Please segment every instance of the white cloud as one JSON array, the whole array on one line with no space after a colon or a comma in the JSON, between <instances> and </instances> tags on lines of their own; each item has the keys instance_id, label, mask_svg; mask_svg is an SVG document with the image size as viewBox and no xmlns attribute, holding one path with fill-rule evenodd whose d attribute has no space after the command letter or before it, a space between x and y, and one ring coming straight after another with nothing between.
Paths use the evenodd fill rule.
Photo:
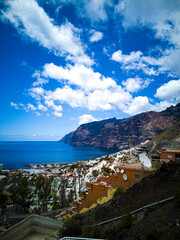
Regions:
<instances>
[{"instance_id":1,"label":"white cloud","mask_svg":"<svg viewBox=\"0 0 180 240\"><path fill-rule=\"evenodd\" d=\"M35 111L36 116L41 116L41 114L39 112Z\"/></svg>"},{"instance_id":2,"label":"white cloud","mask_svg":"<svg viewBox=\"0 0 180 240\"><path fill-rule=\"evenodd\" d=\"M180 101L180 79L178 80L172 80L167 83L166 83L157 89L156 92L155 97L156 97L163 100L167 100L172 102L173 101L177 102Z\"/></svg>"},{"instance_id":3,"label":"white cloud","mask_svg":"<svg viewBox=\"0 0 180 240\"><path fill-rule=\"evenodd\" d=\"M132 115L147 111L149 111L152 107L152 106L149 102L149 101L148 97L144 96L137 96L139 97L135 97L124 111L124 112L129 114Z\"/></svg>"},{"instance_id":4,"label":"white cloud","mask_svg":"<svg viewBox=\"0 0 180 240\"><path fill-rule=\"evenodd\" d=\"M112 55L111 59L122 64L122 69L127 70L142 70L145 74L150 75L158 75L158 72L151 66L153 65L158 66L156 65L160 65L162 61L159 60L159 61L149 56L148 57L143 56L143 53L140 51L135 52L133 51L129 54L123 54L121 50L115 51Z\"/></svg>"},{"instance_id":5,"label":"white cloud","mask_svg":"<svg viewBox=\"0 0 180 240\"><path fill-rule=\"evenodd\" d=\"M102 39L103 37L103 33L98 31L93 30L91 31L92 35L90 38L90 42L96 42Z\"/></svg>"},{"instance_id":6,"label":"white cloud","mask_svg":"<svg viewBox=\"0 0 180 240\"><path fill-rule=\"evenodd\" d=\"M15 102L10 102L10 106L15 107L13 108L18 109L18 104L14 103Z\"/></svg>"},{"instance_id":7,"label":"white cloud","mask_svg":"<svg viewBox=\"0 0 180 240\"><path fill-rule=\"evenodd\" d=\"M107 19L107 15L105 9L105 5L109 2L106 0L107 1L103 0L90 0L90 1L86 3L85 8L89 17L93 20L97 21L100 20L105 20Z\"/></svg>"},{"instance_id":8,"label":"white cloud","mask_svg":"<svg viewBox=\"0 0 180 240\"><path fill-rule=\"evenodd\" d=\"M53 91L47 91L46 94L45 99L46 99L45 103L47 104L47 101L58 101L61 103L68 103L71 107L75 108L76 107L85 107L86 105L86 100L85 93L81 90L74 90L71 88L67 86L63 87L65 88L57 88Z\"/></svg>"},{"instance_id":9,"label":"white cloud","mask_svg":"<svg viewBox=\"0 0 180 240\"><path fill-rule=\"evenodd\" d=\"M62 113L60 112L56 112L56 111L52 113L55 117L62 117Z\"/></svg>"},{"instance_id":10,"label":"white cloud","mask_svg":"<svg viewBox=\"0 0 180 240\"><path fill-rule=\"evenodd\" d=\"M60 66L60 67L57 66L52 63L44 65L44 70L42 74L46 77L50 77L51 78L56 79L61 82L66 79L71 85L75 85L78 86L87 91L91 90L100 89L106 89L110 87L114 87L116 86L116 82L111 78L107 77L107 78L102 75L98 72L94 72L92 68L88 68L83 65L74 65L76 66L68 65L68 66L64 68Z\"/></svg>"},{"instance_id":11,"label":"white cloud","mask_svg":"<svg viewBox=\"0 0 180 240\"><path fill-rule=\"evenodd\" d=\"M57 112L61 112L62 110L62 106L60 105L56 105L53 100L45 100L45 104L49 107L50 107Z\"/></svg>"},{"instance_id":12,"label":"white cloud","mask_svg":"<svg viewBox=\"0 0 180 240\"><path fill-rule=\"evenodd\" d=\"M37 81L33 82L32 86L33 85L35 87L40 85L41 86L49 82L48 81L48 80L43 78L40 76L40 72L39 71L35 71L35 73L31 76L37 79Z\"/></svg>"},{"instance_id":13,"label":"white cloud","mask_svg":"<svg viewBox=\"0 0 180 240\"><path fill-rule=\"evenodd\" d=\"M96 90L88 95L87 98L87 105L88 109L93 110L109 110L113 109L118 108L122 110L124 109L126 104L128 104L131 100L132 96L126 91L125 91L119 86L118 85L115 89L107 90L109 89L103 90Z\"/></svg>"},{"instance_id":14,"label":"white cloud","mask_svg":"<svg viewBox=\"0 0 180 240\"><path fill-rule=\"evenodd\" d=\"M96 22L109 20L108 19L108 16L109 8L113 8L113 4L112 1L108 0L63 0L59 1L53 0L48 0L48 2L55 4L55 6L59 9L60 9L65 5L73 4L74 8L75 9L78 16L79 17L87 18L88 19L94 23Z\"/></svg>"},{"instance_id":15,"label":"white cloud","mask_svg":"<svg viewBox=\"0 0 180 240\"><path fill-rule=\"evenodd\" d=\"M55 25L52 19L51 20L42 7L41 8L35 0L26 0L28 1L20 0L13 1L7 0L8 6L7 10L3 12L3 18L8 20L22 33L28 36L33 40L38 42L41 46L45 47L54 52L54 54L62 56L66 56L71 61L83 63L87 65L92 65L94 62L85 54L84 49L81 43L80 38L80 33L79 29L75 28L71 23L67 22L60 26Z\"/></svg>"},{"instance_id":16,"label":"white cloud","mask_svg":"<svg viewBox=\"0 0 180 240\"><path fill-rule=\"evenodd\" d=\"M101 119L96 119L96 118L89 114L85 114L79 117L79 125L86 123L92 122L93 121L97 121Z\"/></svg>"},{"instance_id":17,"label":"white cloud","mask_svg":"<svg viewBox=\"0 0 180 240\"><path fill-rule=\"evenodd\" d=\"M174 45L169 50L162 54L162 56L157 59L160 63L160 67L159 72L169 71L171 75L180 76L180 68L178 63L180 60L180 7L179 0L168 1L164 0L146 0L145 4L143 0L125 0L120 8L116 12L120 12L123 16L123 24L125 28L132 27L142 27L147 26L151 28L155 33L155 37L160 39L164 41L168 41L170 45Z\"/></svg>"},{"instance_id":18,"label":"white cloud","mask_svg":"<svg viewBox=\"0 0 180 240\"><path fill-rule=\"evenodd\" d=\"M162 111L169 107L173 105L173 106L177 104L173 102L164 101L160 101L162 102L157 103L159 102L155 103L152 107L152 110L160 112L158 111Z\"/></svg>"},{"instance_id":19,"label":"white cloud","mask_svg":"<svg viewBox=\"0 0 180 240\"><path fill-rule=\"evenodd\" d=\"M44 96L45 92L45 90L41 87L32 87L34 88L30 88L28 91L30 96L31 96L37 100L40 101L43 96Z\"/></svg>"},{"instance_id":20,"label":"white cloud","mask_svg":"<svg viewBox=\"0 0 180 240\"><path fill-rule=\"evenodd\" d=\"M125 89L129 92L136 92L141 89L145 88L149 85L152 80L151 79L147 79L144 81L142 81L144 80L138 77L134 78L129 78L125 81L122 81L122 85L124 85Z\"/></svg>"},{"instance_id":21,"label":"white cloud","mask_svg":"<svg viewBox=\"0 0 180 240\"><path fill-rule=\"evenodd\" d=\"M32 110L33 111L37 110L37 109L33 104L29 103L28 102L26 109L28 110Z\"/></svg>"},{"instance_id":22,"label":"white cloud","mask_svg":"<svg viewBox=\"0 0 180 240\"><path fill-rule=\"evenodd\" d=\"M141 57L144 54L140 51L134 52L134 51L132 52L128 55L122 54L122 52L123 51L119 50L115 52L114 52L112 56L112 60L113 60L126 65L127 64L134 62L139 61Z\"/></svg>"},{"instance_id":23,"label":"white cloud","mask_svg":"<svg viewBox=\"0 0 180 240\"><path fill-rule=\"evenodd\" d=\"M44 112L45 112L49 109L48 108L40 103L39 103L37 107L38 109Z\"/></svg>"}]
</instances>

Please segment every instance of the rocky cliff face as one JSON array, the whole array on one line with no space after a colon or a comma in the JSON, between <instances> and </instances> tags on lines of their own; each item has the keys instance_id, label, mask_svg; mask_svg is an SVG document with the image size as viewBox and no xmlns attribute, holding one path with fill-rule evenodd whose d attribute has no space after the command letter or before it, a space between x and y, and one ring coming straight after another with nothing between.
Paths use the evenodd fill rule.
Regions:
<instances>
[{"instance_id":1,"label":"rocky cliff face","mask_svg":"<svg viewBox=\"0 0 180 240\"><path fill-rule=\"evenodd\" d=\"M180 149L180 119L178 119L178 120L174 122L172 126L162 133L153 139L152 143L152 147L155 149Z\"/></svg>"},{"instance_id":2,"label":"rocky cliff face","mask_svg":"<svg viewBox=\"0 0 180 240\"><path fill-rule=\"evenodd\" d=\"M173 125L174 121L180 118L180 103L175 106L169 107L165 111L159 112L146 112L129 118L121 119L112 118L112 119L105 120L83 124L77 128L77 130L68 138L69 143L73 146L88 146L106 148L111 148L122 149L128 147L128 140L127 135L136 135L136 141L134 141L134 146L146 140L150 140L152 139Z\"/></svg>"},{"instance_id":3,"label":"rocky cliff face","mask_svg":"<svg viewBox=\"0 0 180 240\"><path fill-rule=\"evenodd\" d=\"M61 142L68 143L66 144L71 144L72 140L72 137L74 133L74 131L73 131L69 133L64 136L60 141Z\"/></svg>"}]
</instances>

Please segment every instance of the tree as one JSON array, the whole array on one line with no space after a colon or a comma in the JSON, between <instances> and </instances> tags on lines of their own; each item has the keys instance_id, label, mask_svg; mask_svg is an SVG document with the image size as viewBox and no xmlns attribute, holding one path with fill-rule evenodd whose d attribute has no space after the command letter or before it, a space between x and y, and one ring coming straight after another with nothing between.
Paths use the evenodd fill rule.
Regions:
<instances>
[{"instance_id":1,"label":"tree","mask_svg":"<svg viewBox=\"0 0 180 240\"><path fill-rule=\"evenodd\" d=\"M6 207L6 202L8 198L8 196L6 192L5 194L6 179L2 179L0 182L0 205L3 211L4 211L4 210Z\"/></svg>"},{"instance_id":2,"label":"tree","mask_svg":"<svg viewBox=\"0 0 180 240\"><path fill-rule=\"evenodd\" d=\"M97 177L99 175L99 171L94 169L92 172L93 177Z\"/></svg>"},{"instance_id":3,"label":"tree","mask_svg":"<svg viewBox=\"0 0 180 240\"><path fill-rule=\"evenodd\" d=\"M21 208L23 212L28 212L31 204L32 202L31 197L32 199L32 193L30 188L29 187L29 181L27 177L22 175L22 173L18 173L12 178L12 182L10 187L9 190L9 191L11 195L11 199L12 199L14 203L18 204Z\"/></svg>"},{"instance_id":4,"label":"tree","mask_svg":"<svg viewBox=\"0 0 180 240\"><path fill-rule=\"evenodd\" d=\"M105 165L103 165L101 169L102 174L105 176L107 176L111 173L113 173L113 169L112 171L109 167L105 167Z\"/></svg>"},{"instance_id":5,"label":"tree","mask_svg":"<svg viewBox=\"0 0 180 240\"><path fill-rule=\"evenodd\" d=\"M40 201L42 201L43 211L44 209L47 213L47 206L48 200L49 200L51 196L50 197L51 189L51 184L53 180L53 178L52 177L48 178L40 175L35 181L36 192L38 195L38 209L40 205Z\"/></svg>"}]
</instances>

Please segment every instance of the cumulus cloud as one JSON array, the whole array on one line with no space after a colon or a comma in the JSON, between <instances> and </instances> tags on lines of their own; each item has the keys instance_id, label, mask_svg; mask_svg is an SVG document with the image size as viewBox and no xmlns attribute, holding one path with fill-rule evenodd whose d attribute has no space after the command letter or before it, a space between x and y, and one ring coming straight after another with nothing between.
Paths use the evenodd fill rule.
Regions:
<instances>
[{"instance_id":1,"label":"cumulus cloud","mask_svg":"<svg viewBox=\"0 0 180 240\"><path fill-rule=\"evenodd\" d=\"M73 65L75 66L69 65L64 68L61 66L57 66L52 63L44 65L44 69L42 75L46 77L49 77L57 80L61 82L64 81L68 81L69 84L78 86L87 91L87 90L102 89L106 89L110 87L116 86L116 82L111 78L107 77L107 78L102 75L98 72L94 72L93 68L88 68L83 65Z\"/></svg>"},{"instance_id":2,"label":"cumulus cloud","mask_svg":"<svg viewBox=\"0 0 180 240\"><path fill-rule=\"evenodd\" d=\"M81 90L77 89L77 90L71 88L67 86L66 86L62 88L57 88L53 91L46 91L46 95L43 97L46 99L46 103L47 105L47 101L57 101L61 103L68 103L71 107L75 108L76 107L84 107L86 106L86 102L85 93Z\"/></svg>"},{"instance_id":3,"label":"cumulus cloud","mask_svg":"<svg viewBox=\"0 0 180 240\"><path fill-rule=\"evenodd\" d=\"M56 105L53 100L47 100L46 98L45 103L46 105L51 108L56 112L61 112L62 110L62 106L60 105Z\"/></svg>"},{"instance_id":4,"label":"cumulus cloud","mask_svg":"<svg viewBox=\"0 0 180 240\"><path fill-rule=\"evenodd\" d=\"M157 89L156 92L155 97L156 97L163 100L174 101L176 102L180 101L180 79L178 80L172 80L167 83L166 83Z\"/></svg>"},{"instance_id":5,"label":"cumulus cloud","mask_svg":"<svg viewBox=\"0 0 180 240\"><path fill-rule=\"evenodd\" d=\"M136 114L150 110L152 107L149 101L148 97L144 96L137 96L139 97L135 97L127 107L128 108L124 109L124 112L129 114L131 115Z\"/></svg>"},{"instance_id":6,"label":"cumulus cloud","mask_svg":"<svg viewBox=\"0 0 180 240\"><path fill-rule=\"evenodd\" d=\"M45 112L49 109L48 108L40 103L39 103L37 107L38 109L44 112Z\"/></svg>"},{"instance_id":7,"label":"cumulus cloud","mask_svg":"<svg viewBox=\"0 0 180 240\"><path fill-rule=\"evenodd\" d=\"M79 117L79 125L87 123L94 121L97 121L101 119L97 119L90 114L85 114Z\"/></svg>"},{"instance_id":8,"label":"cumulus cloud","mask_svg":"<svg viewBox=\"0 0 180 240\"><path fill-rule=\"evenodd\" d=\"M134 27L142 27L147 26L152 29L155 33L155 37L160 39L163 41L168 41L170 45L174 45L168 50L170 51L165 51L162 55L158 60L161 64L160 72L167 71L176 76L180 76L180 68L178 64L177 64L180 60L180 17L179 19L180 13L180 7L179 0L170 1L162 0L146 0L146 3L144 5L144 0L124 0L119 9L117 7L116 11L123 15L123 24L125 28Z\"/></svg>"},{"instance_id":9,"label":"cumulus cloud","mask_svg":"<svg viewBox=\"0 0 180 240\"><path fill-rule=\"evenodd\" d=\"M33 105L34 104L28 103L26 108L28 109L26 110L31 110L34 111L38 109Z\"/></svg>"},{"instance_id":10,"label":"cumulus cloud","mask_svg":"<svg viewBox=\"0 0 180 240\"><path fill-rule=\"evenodd\" d=\"M20 0L12 1L8 0L7 3L8 7L3 13L3 18L10 21L18 30L20 32L28 36L33 40L38 42L42 46L54 52L54 54L62 56L66 56L67 59L72 61L77 62L83 63L87 65L92 65L94 61L85 54L84 49L80 40L80 30L76 28L68 21L60 26L55 25L52 19L51 20L42 7L41 8L35 0L30 0L26 1Z\"/></svg>"},{"instance_id":11,"label":"cumulus cloud","mask_svg":"<svg viewBox=\"0 0 180 240\"><path fill-rule=\"evenodd\" d=\"M153 65L155 66L160 65L162 61L159 61L152 57L148 56L145 57L141 51L137 51L135 52L133 51L129 54L123 54L121 50L118 50L112 54L111 60L118 62L122 64L122 69L129 71L130 70L141 70L147 75L158 75L158 72L154 69Z\"/></svg>"},{"instance_id":12,"label":"cumulus cloud","mask_svg":"<svg viewBox=\"0 0 180 240\"><path fill-rule=\"evenodd\" d=\"M31 96L37 100L40 101L41 99L44 95L45 90L41 87L32 87L34 88L30 88L28 91L30 96Z\"/></svg>"},{"instance_id":13,"label":"cumulus cloud","mask_svg":"<svg viewBox=\"0 0 180 240\"><path fill-rule=\"evenodd\" d=\"M27 112L31 111L37 115L38 116L42 115L38 112L38 110L45 111L45 106L44 106L40 104L36 107L37 106L35 106L31 103L26 104L18 103L10 102L10 105L16 109L23 110L25 110Z\"/></svg>"},{"instance_id":14,"label":"cumulus cloud","mask_svg":"<svg viewBox=\"0 0 180 240\"><path fill-rule=\"evenodd\" d=\"M10 106L15 107L13 108L18 109L18 104L13 102L10 102Z\"/></svg>"},{"instance_id":15,"label":"cumulus cloud","mask_svg":"<svg viewBox=\"0 0 180 240\"><path fill-rule=\"evenodd\" d=\"M138 77L134 78L129 78L125 81L122 81L122 85L124 85L125 89L129 92L136 92L141 89L145 88L149 85L152 80L150 79L146 79L145 81L142 79Z\"/></svg>"},{"instance_id":16,"label":"cumulus cloud","mask_svg":"<svg viewBox=\"0 0 180 240\"><path fill-rule=\"evenodd\" d=\"M92 34L90 38L90 42L96 42L102 39L103 37L103 33L98 31L92 30L90 33Z\"/></svg>"},{"instance_id":17,"label":"cumulus cloud","mask_svg":"<svg viewBox=\"0 0 180 240\"><path fill-rule=\"evenodd\" d=\"M123 23L125 27L128 27L140 25L147 25L156 30L156 33L157 37L161 37L161 38L169 40L171 43L175 44L179 44L180 22L179 15L180 11L180 7L179 0L170 1L162 0L146 0L146 4L144 4L144 0L125 0L122 8L119 9L119 12L124 16Z\"/></svg>"},{"instance_id":18,"label":"cumulus cloud","mask_svg":"<svg viewBox=\"0 0 180 240\"><path fill-rule=\"evenodd\" d=\"M128 104L124 110L124 112L130 115L133 115L148 111L156 111L158 112L164 110L168 107L169 107L176 104L174 102L166 101L162 101L158 103L158 102L154 104L150 103L148 97L144 96L139 96L137 97L136 97Z\"/></svg>"},{"instance_id":19,"label":"cumulus cloud","mask_svg":"<svg viewBox=\"0 0 180 240\"><path fill-rule=\"evenodd\" d=\"M43 78L40 76L40 72L39 71L35 71L33 75L32 76L32 77L38 79L34 82L33 83L32 85L35 87L38 86L41 86L48 83L48 80Z\"/></svg>"},{"instance_id":20,"label":"cumulus cloud","mask_svg":"<svg viewBox=\"0 0 180 240\"><path fill-rule=\"evenodd\" d=\"M56 112L56 111L52 113L55 117L62 117L62 113L60 112Z\"/></svg>"}]
</instances>

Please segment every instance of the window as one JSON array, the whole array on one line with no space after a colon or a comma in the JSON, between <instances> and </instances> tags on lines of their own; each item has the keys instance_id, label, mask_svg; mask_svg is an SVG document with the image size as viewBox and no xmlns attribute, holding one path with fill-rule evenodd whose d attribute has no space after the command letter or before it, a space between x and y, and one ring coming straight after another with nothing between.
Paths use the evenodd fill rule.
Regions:
<instances>
[{"instance_id":1,"label":"window","mask_svg":"<svg viewBox=\"0 0 180 240\"><path fill-rule=\"evenodd\" d=\"M140 177L140 175L138 174L134 174L134 178L137 179L141 178Z\"/></svg>"},{"instance_id":2,"label":"window","mask_svg":"<svg viewBox=\"0 0 180 240\"><path fill-rule=\"evenodd\" d=\"M166 158L172 158L172 155L170 154L166 156L168 157Z\"/></svg>"}]
</instances>

